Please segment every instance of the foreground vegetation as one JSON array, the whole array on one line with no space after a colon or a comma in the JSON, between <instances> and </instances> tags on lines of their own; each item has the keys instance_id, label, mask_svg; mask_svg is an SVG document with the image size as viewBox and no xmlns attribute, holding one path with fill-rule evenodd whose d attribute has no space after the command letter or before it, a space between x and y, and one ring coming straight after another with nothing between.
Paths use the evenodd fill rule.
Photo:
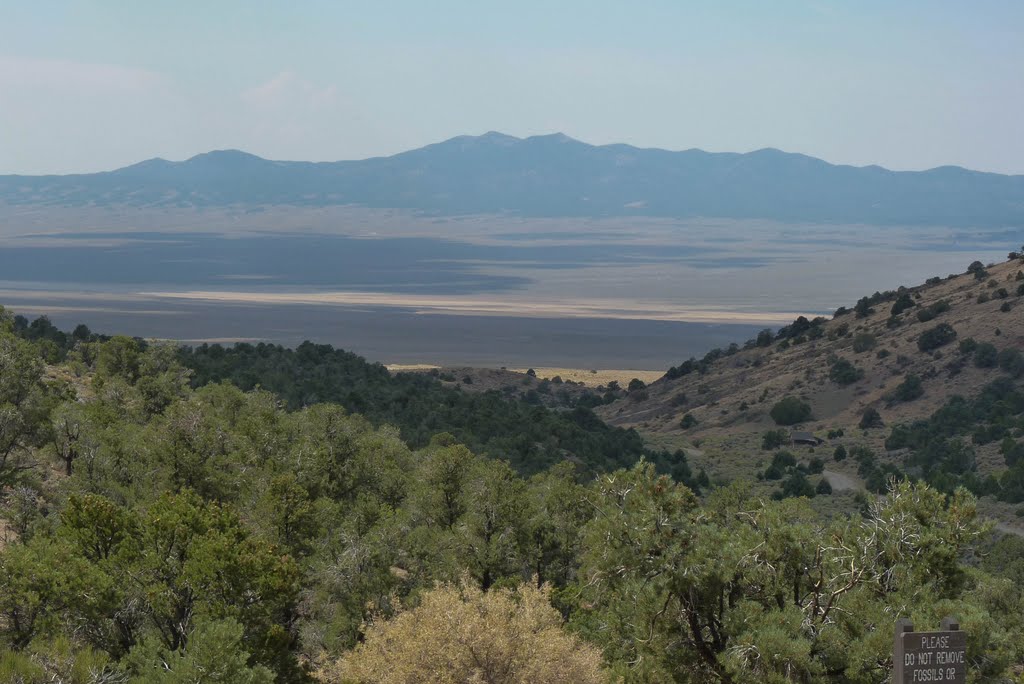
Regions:
<instances>
[{"instance_id":1,"label":"foreground vegetation","mask_svg":"<svg viewBox=\"0 0 1024 684\"><path fill-rule=\"evenodd\" d=\"M974 681L1013 681L1024 662L1024 549L1013 541L991 539L969 491L892 481L886 494L850 517L822 520L802 498L763 501L740 482L712 490L703 501L671 469L645 461L638 452L587 459L585 440L567 461L552 448L525 449L514 463L491 457L505 454L459 413L479 408L455 402L445 420L464 431L408 434L403 403L446 397L431 386L391 384L381 375L354 384L372 421L329 402L346 355L328 348L251 348L270 359L247 386L273 387L268 375L280 360L303 400L216 381L224 372L189 370L177 349L77 331L58 344L53 333L34 335L0 309L0 480L4 529L0 565L0 682L343 682L485 681L500 682L885 682L890 674L893 623L903 615L930 626L947 614L957 615L970 636L968 656ZM551 430L579 419L568 412L545 417ZM516 408L493 408L496 416L520 416ZM395 394L377 398L373 384L392 388ZM518 428L495 419L495 433Z\"/></svg>"},{"instance_id":2,"label":"foreground vegetation","mask_svg":"<svg viewBox=\"0 0 1024 684\"><path fill-rule=\"evenodd\" d=\"M521 474L530 475L568 459L583 472L590 475L635 463L641 457L655 464L658 469L697 488L701 482L700 474L691 476L684 452L648 449L636 431L607 426L590 409L606 400L590 392L567 395L560 402L572 410L551 410L536 402L510 398L497 391L475 393L444 385L437 377L420 373L390 373L384 366L332 346L305 342L292 351L279 345L239 343L226 348L218 344L178 348L177 361L189 371L190 385L195 388L226 381L246 392L258 388L272 392L290 411L320 403L334 403L369 420L375 426L390 425L399 429L402 440L414 448L424 448L433 436L445 431L477 453L508 461ZM32 322L18 315L11 320L15 334L34 343L44 359L56 364L67 360L81 372L92 362L88 343L107 340L80 324L71 335L59 330L43 316ZM136 356L146 350L144 340L120 340L124 353ZM127 372L132 378L139 370L131 367Z\"/></svg>"}]
</instances>

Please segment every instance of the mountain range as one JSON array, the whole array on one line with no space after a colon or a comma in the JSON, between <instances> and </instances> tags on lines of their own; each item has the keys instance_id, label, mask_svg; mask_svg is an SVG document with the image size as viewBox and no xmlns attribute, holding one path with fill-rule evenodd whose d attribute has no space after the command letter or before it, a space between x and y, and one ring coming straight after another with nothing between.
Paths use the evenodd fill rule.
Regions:
<instances>
[{"instance_id":1,"label":"mountain range","mask_svg":"<svg viewBox=\"0 0 1024 684\"><path fill-rule=\"evenodd\" d=\"M639 148L623 144L591 145L560 134L520 138L492 132L479 136L461 136L396 155L355 161L321 162L270 161L238 150L211 151L181 162L153 159L109 172L42 176L0 175L0 202L8 205L205 207L283 205L323 206L342 205L405 209L441 215L506 214L533 217L635 217L765 219L789 222L818 222L1004 228L1024 225L1024 175L1009 176L949 166L923 171L893 171L877 166L857 167L833 164L808 156L768 148L748 153L711 153L696 149L677 151Z\"/></svg>"}]
</instances>

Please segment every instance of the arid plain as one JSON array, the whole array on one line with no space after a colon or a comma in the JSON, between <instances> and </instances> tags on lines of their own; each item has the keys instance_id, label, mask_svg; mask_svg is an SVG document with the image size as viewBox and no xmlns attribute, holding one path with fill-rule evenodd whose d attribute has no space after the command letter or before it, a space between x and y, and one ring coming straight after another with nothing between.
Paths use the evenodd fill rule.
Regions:
<instances>
[{"instance_id":1,"label":"arid plain","mask_svg":"<svg viewBox=\"0 0 1024 684\"><path fill-rule=\"evenodd\" d=\"M799 315L825 314L866 294L865 283L884 290L961 270L966 262L1001 256L1016 237L1003 231L971 232L941 227L891 227L780 223L767 221L635 219L539 219L504 216L441 217L420 213L347 207L192 208L0 207L0 299L25 315L46 314L63 327L87 320L98 330L188 341L265 340L293 344L307 338L350 349L382 362L659 370L713 347L747 339L760 328L781 326ZM487 345L469 344L470 330Z\"/></svg>"}]
</instances>

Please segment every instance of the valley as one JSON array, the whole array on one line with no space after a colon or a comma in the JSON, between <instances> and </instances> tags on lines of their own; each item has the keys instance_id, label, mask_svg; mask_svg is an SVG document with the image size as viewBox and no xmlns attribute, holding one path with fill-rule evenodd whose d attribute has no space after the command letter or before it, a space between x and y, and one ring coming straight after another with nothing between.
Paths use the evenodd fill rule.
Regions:
<instances>
[{"instance_id":1,"label":"valley","mask_svg":"<svg viewBox=\"0 0 1024 684\"><path fill-rule=\"evenodd\" d=\"M1024 3L682 2L123 2L10 0L0 21L0 684L985 684L1024 684L1024 79Z\"/></svg>"},{"instance_id":2,"label":"valley","mask_svg":"<svg viewBox=\"0 0 1024 684\"><path fill-rule=\"evenodd\" d=\"M683 358L748 338L761 328L782 326L800 315L823 315L861 295L865 281L889 289L956 271L972 259L993 260L1013 247L1013 231L916 226L857 226L781 223L768 220L477 216L439 216L407 211L345 207L171 208L0 205L0 297L11 309L32 316L46 314L64 328L86 321L104 331L187 342L210 340L261 340L293 345L307 339L335 344L382 362L480 366L662 369Z\"/></svg>"}]
</instances>

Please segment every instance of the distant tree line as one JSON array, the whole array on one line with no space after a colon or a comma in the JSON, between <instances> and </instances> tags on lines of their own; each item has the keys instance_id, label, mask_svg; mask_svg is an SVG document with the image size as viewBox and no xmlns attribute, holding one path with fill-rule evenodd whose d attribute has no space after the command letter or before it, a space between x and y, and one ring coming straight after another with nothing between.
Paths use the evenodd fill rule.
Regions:
<instances>
[{"instance_id":1,"label":"distant tree line","mask_svg":"<svg viewBox=\"0 0 1024 684\"><path fill-rule=\"evenodd\" d=\"M607 426L586 405L564 410L552 410L527 399L508 398L498 391L470 392L443 385L438 379L422 373L390 373L383 365L369 362L355 354L331 346L305 342L293 350L278 345L238 343L228 348L213 344L180 349L179 361L192 372L191 385L196 388L219 382L229 382L245 391L260 388L275 393L293 410L323 402L336 403L378 425L393 425L400 430L402 438L414 448L424 447L438 433L448 433L478 453L507 460L518 472L528 475L569 459L588 475L627 466L643 458L683 483L698 486L682 451L671 452L646 448L637 431Z\"/></svg>"}]
</instances>

